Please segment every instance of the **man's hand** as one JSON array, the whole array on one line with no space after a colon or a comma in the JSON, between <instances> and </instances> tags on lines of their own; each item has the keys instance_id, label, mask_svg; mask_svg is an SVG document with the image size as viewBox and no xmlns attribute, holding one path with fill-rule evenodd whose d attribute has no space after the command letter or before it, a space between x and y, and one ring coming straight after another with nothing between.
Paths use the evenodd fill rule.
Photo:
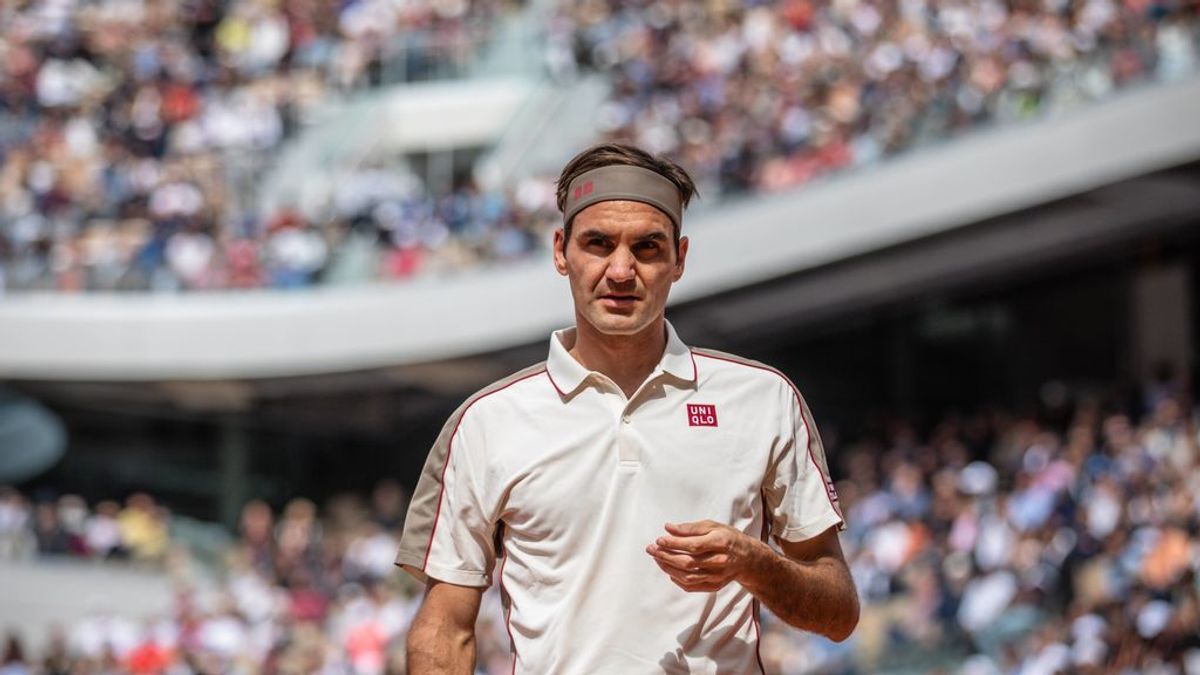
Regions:
<instances>
[{"instance_id":1,"label":"man's hand","mask_svg":"<svg viewBox=\"0 0 1200 675\"><path fill-rule=\"evenodd\" d=\"M668 535L660 537L645 550L676 585L688 592L714 592L735 580L776 615L791 626L823 635L838 642L846 639L857 625L860 609L856 590L841 550L836 526L800 542L779 541L782 554L776 552L767 544L727 525L707 520L696 522L665 525Z\"/></svg>"},{"instance_id":2,"label":"man's hand","mask_svg":"<svg viewBox=\"0 0 1200 675\"><path fill-rule=\"evenodd\" d=\"M662 536L646 547L646 551L678 587L690 592L712 592L739 578L751 565L751 560L765 544L727 525L710 520L664 525L668 535Z\"/></svg>"}]
</instances>

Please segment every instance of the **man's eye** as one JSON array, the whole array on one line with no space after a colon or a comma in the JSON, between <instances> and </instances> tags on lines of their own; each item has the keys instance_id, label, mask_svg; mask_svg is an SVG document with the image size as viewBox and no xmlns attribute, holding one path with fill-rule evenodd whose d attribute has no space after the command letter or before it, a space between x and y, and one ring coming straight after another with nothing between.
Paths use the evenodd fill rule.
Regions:
<instances>
[{"instance_id":1,"label":"man's eye","mask_svg":"<svg viewBox=\"0 0 1200 675\"><path fill-rule=\"evenodd\" d=\"M593 246L602 247L608 245L605 239L597 237L587 239L587 246Z\"/></svg>"}]
</instances>

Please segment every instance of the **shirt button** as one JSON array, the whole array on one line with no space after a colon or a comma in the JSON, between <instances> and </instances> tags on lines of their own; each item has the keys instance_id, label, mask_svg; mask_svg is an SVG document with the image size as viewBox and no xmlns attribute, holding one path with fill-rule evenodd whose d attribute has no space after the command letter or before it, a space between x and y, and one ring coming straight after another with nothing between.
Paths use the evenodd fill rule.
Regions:
<instances>
[{"instance_id":1,"label":"shirt button","mask_svg":"<svg viewBox=\"0 0 1200 675\"><path fill-rule=\"evenodd\" d=\"M630 420L630 416L627 414L622 416L622 422L625 424L629 424Z\"/></svg>"}]
</instances>

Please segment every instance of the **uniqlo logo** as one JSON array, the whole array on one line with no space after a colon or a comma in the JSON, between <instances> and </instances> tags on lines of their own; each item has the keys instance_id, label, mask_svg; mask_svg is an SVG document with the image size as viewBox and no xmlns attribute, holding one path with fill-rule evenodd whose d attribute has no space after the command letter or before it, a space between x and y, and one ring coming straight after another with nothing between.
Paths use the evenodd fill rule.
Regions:
<instances>
[{"instance_id":1,"label":"uniqlo logo","mask_svg":"<svg viewBox=\"0 0 1200 675\"><path fill-rule=\"evenodd\" d=\"M589 181L576 188L574 192L574 199L578 200L584 196L590 195L593 192L594 188L593 182Z\"/></svg>"},{"instance_id":2,"label":"uniqlo logo","mask_svg":"<svg viewBox=\"0 0 1200 675\"><path fill-rule=\"evenodd\" d=\"M709 426L714 427L718 426L717 414L715 405L701 404L687 404L687 413L689 426Z\"/></svg>"}]
</instances>

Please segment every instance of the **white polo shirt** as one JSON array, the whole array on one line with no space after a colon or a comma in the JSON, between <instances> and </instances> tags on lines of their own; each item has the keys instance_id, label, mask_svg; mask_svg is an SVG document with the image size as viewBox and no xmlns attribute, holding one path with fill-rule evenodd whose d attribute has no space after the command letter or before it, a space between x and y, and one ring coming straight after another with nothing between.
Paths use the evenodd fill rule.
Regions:
<instances>
[{"instance_id":1,"label":"white polo shirt","mask_svg":"<svg viewBox=\"0 0 1200 675\"><path fill-rule=\"evenodd\" d=\"M689 593L675 586L644 549L664 532L664 524L713 519L760 538L768 532L789 542L807 539L843 523L821 444L806 403L784 375L764 365L717 352L686 347L668 324L668 343L659 365L630 399L607 376L584 369L569 353L575 329L554 333L547 361L497 382L471 397L451 416L429 456L409 509L397 562L420 579L428 577L459 585L488 586L497 560L517 673L541 674L640 673L758 673L758 602L735 581L716 593Z\"/></svg>"}]
</instances>

